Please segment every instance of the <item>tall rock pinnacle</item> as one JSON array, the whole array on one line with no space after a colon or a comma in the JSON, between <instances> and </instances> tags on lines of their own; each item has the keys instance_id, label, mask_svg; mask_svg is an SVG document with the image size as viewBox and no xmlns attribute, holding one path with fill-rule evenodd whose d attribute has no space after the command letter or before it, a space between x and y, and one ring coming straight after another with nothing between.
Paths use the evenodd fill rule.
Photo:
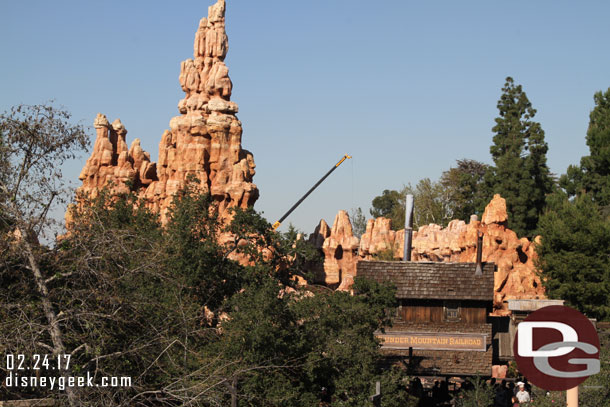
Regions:
<instances>
[{"instance_id":1,"label":"tall rock pinnacle","mask_svg":"<svg viewBox=\"0 0 610 407\"><path fill-rule=\"evenodd\" d=\"M179 78L180 84L186 95L178 104L180 115L170 119L170 129L163 133L159 147L158 163L150 162L150 155L142 150L139 139L135 139L128 150L126 139L127 131L118 118L111 125L103 114L98 114L94 124L97 136L92 154L78 178L84 182L78 191L85 196L96 197L102 188L112 183L114 192L119 193L132 190L145 200L147 207L160 213L164 221L174 194L184 186L190 174L199 180L201 191L210 193L217 203L220 216L225 218L228 207L237 206L244 208L253 205L258 197L258 188L252 183L255 165L252 154L241 147L242 126L236 116L238 105L230 100L232 85L224 60L228 49L228 40L225 30L225 0L220 0L208 8L208 18L202 18L195 35L194 58L182 62Z\"/></svg>"}]
</instances>

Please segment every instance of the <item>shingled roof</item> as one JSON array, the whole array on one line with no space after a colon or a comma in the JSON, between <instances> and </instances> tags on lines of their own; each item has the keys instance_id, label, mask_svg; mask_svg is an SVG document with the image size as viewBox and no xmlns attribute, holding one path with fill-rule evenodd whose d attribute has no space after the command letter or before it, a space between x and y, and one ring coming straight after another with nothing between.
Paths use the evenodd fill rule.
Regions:
<instances>
[{"instance_id":1,"label":"shingled roof","mask_svg":"<svg viewBox=\"0 0 610 407\"><path fill-rule=\"evenodd\" d=\"M494 292L494 279L495 263L483 263L483 275L475 276L475 263L418 262L390 261L360 261L357 265L357 275L374 280L378 282L390 281L395 284L397 288L396 297L402 299L443 299L492 301Z\"/></svg>"}]
</instances>

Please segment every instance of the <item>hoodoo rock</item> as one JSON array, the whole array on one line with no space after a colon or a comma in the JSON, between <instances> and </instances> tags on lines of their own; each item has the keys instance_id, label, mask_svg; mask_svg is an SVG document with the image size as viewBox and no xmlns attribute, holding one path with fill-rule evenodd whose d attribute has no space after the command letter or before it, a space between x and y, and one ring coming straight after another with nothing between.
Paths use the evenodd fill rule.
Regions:
<instances>
[{"instance_id":1,"label":"hoodoo rock","mask_svg":"<svg viewBox=\"0 0 610 407\"><path fill-rule=\"evenodd\" d=\"M169 129L163 133L159 147L158 163L151 162L149 153L142 151L139 139L135 139L128 150L126 139L127 131L118 118L111 125L104 114L98 114L94 124L97 135L93 151L79 177L83 183L78 192L82 195L93 198L98 195L101 189L111 185L114 193L133 191L146 202L147 207L161 214L161 218L164 222L174 194L186 184L187 177L192 176L199 180L200 191L210 193L216 202L219 215L223 218L228 218L228 208L235 206L244 208L253 205L258 197L258 189L252 182L256 170L252 154L241 148L242 126L236 115L239 106L230 100L232 85L224 60L228 49L228 41L225 29L225 0L220 0L208 8L208 18L201 19L195 35L194 58L182 62L179 81L185 96L178 104L179 115L170 120Z\"/></svg>"},{"instance_id":2,"label":"hoodoo rock","mask_svg":"<svg viewBox=\"0 0 610 407\"><path fill-rule=\"evenodd\" d=\"M324 261L323 265L324 269L325 281L328 285L336 286L340 289L347 289L353 284L353 278L356 274L357 252L359 244L358 238L353 235L352 226L346 211L340 210L336 216L332 227L320 247L324 254ZM323 224L321 220L320 229L323 229Z\"/></svg>"},{"instance_id":3,"label":"hoodoo rock","mask_svg":"<svg viewBox=\"0 0 610 407\"><path fill-rule=\"evenodd\" d=\"M420 227L413 235L412 252L412 261L467 262L476 262L477 233L483 232L482 261L493 262L498 266L494 278L494 314L503 315L508 313L504 301L510 299L545 298L544 290L534 264L536 256L534 244L526 238L518 238L515 232L507 228L508 218L505 199L496 194L486 208L481 222L473 215L468 223L460 220L453 220L445 228L432 224ZM338 285L339 289L349 289L356 273L356 265L359 260L369 260L379 258L386 260L402 260L404 244L404 230L392 231L390 220L385 218L372 219L368 221L366 229L359 242L353 235L347 214L342 211L335 218L335 224L342 225L331 230L320 245L320 236L316 239L318 248L325 252L324 270L321 276L328 285ZM341 255L337 254L340 247Z\"/></svg>"}]
</instances>

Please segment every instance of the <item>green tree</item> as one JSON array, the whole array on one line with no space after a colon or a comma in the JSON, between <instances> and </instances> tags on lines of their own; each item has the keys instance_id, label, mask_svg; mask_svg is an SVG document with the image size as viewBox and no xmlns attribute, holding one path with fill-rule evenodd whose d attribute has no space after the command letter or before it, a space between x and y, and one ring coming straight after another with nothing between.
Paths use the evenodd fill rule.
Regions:
<instances>
[{"instance_id":1,"label":"green tree","mask_svg":"<svg viewBox=\"0 0 610 407\"><path fill-rule=\"evenodd\" d=\"M213 201L189 185L175 196L166 227L161 227L158 217L146 210L133 194L112 196L105 190L94 200L74 208L70 231L55 248L36 247L47 252L43 269L49 298L62 319L59 324L66 349L72 354L73 375L88 372L97 376L132 376L132 387L119 389L95 387L84 389L75 395L77 405L228 405L233 397L243 405L257 406L280 405L287 406L318 405L322 386L329 388L334 398L333 405L363 405L373 391L375 380L381 380L385 389L394 389L385 399L392 405L399 405L405 394L400 372L382 372L378 367L380 356L374 332L389 321L386 309L396 306L393 288L356 278L354 295L322 288L312 290L294 285L292 277L304 252L295 243L304 240L274 233L268 223L252 210L236 210L230 224L221 223L214 214ZM42 355L50 350L38 343L47 339L35 284L22 278L24 263L19 257L2 256L0 275L2 300L16 308L0 308L0 337L7 350L29 349ZM1 398L62 395L47 392L31 393L2 390ZM234 255L244 256L242 264L232 260ZM226 239L229 230L234 239Z\"/></svg>"},{"instance_id":2,"label":"green tree","mask_svg":"<svg viewBox=\"0 0 610 407\"><path fill-rule=\"evenodd\" d=\"M542 273L544 283L551 297L565 299L573 306L590 316L606 320L610 319L610 303L608 299L610 292L610 248L610 88L606 93L597 92L594 96L596 107L591 111L586 140L590 150L590 155L581 158L580 166L570 166L566 174L560 178L560 186L564 189L551 194L548 198L549 211L541 219L542 244L537 247L539 258L538 266Z\"/></svg>"},{"instance_id":3,"label":"green tree","mask_svg":"<svg viewBox=\"0 0 610 407\"><path fill-rule=\"evenodd\" d=\"M570 166L567 171L560 179L560 184L571 197L583 192L590 193L596 203L603 207L610 208L610 87L605 93L597 92L594 96L595 106L590 115L590 120L586 137L586 141L591 154L582 158L579 166Z\"/></svg>"},{"instance_id":4,"label":"green tree","mask_svg":"<svg viewBox=\"0 0 610 407\"><path fill-rule=\"evenodd\" d=\"M73 350L66 347L66 337L49 290L49 271L46 266L49 256L49 250L40 249L38 243L51 229L54 220L48 216L53 207L68 198L68 190L61 177L61 168L64 162L75 157L76 153L86 147L88 139L83 127L70 122L70 114L65 110L49 105L19 105L0 115L0 223L0 232L5 231L0 238L0 248L3 258L0 271L11 285L18 284L18 292L23 293L37 307L27 317L39 340L36 344L8 342L4 346L13 345L29 355L43 345L54 354L67 354ZM70 387L65 391L71 406L77 405L76 389ZM66 377L71 373L66 370L61 373Z\"/></svg>"},{"instance_id":5,"label":"green tree","mask_svg":"<svg viewBox=\"0 0 610 407\"><path fill-rule=\"evenodd\" d=\"M462 159L457 161L457 166L451 168L443 173L439 182L449 195L453 213L453 218L468 221L473 214L482 215L484 209L492 197L485 183L485 175L489 167L488 165L471 159Z\"/></svg>"},{"instance_id":6,"label":"green tree","mask_svg":"<svg viewBox=\"0 0 610 407\"><path fill-rule=\"evenodd\" d=\"M428 178L424 178L418 182L414 189L410 184L405 187L402 192L403 197L408 194L412 194L414 198L414 228L416 229L421 226L433 223L438 224L444 227L454 218L454 208L451 196L451 190L444 188L441 182L433 181ZM403 207L402 223L402 227L404 227L405 206L403 198L402 209Z\"/></svg>"},{"instance_id":7,"label":"green tree","mask_svg":"<svg viewBox=\"0 0 610 407\"><path fill-rule=\"evenodd\" d=\"M570 305L591 317L603 320L610 320L610 218L603 215L591 196L586 194L577 197L572 201L564 199L552 204L553 208L543 215L540 220L540 230L543 237L541 243L537 248L538 258L537 266L540 272L548 297L564 299Z\"/></svg>"},{"instance_id":8,"label":"green tree","mask_svg":"<svg viewBox=\"0 0 610 407\"><path fill-rule=\"evenodd\" d=\"M377 217L382 216L391 219L391 226L393 230L399 230L404 228L405 222L405 198L408 193L414 195L414 220L413 224L415 229L421 226L434 223L446 226L453 217L453 204L451 198L452 190L445 188L441 182L432 181L428 178L424 178L417 183L415 187L410 184L403 187L400 191L392 190L384 190L381 196L374 198L372 202L372 208L370 212L372 216Z\"/></svg>"},{"instance_id":9,"label":"green tree","mask_svg":"<svg viewBox=\"0 0 610 407\"><path fill-rule=\"evenodd\" d=\"M72 357L69 371L44 372L53 375L131 376L131 387L119 388L91 387L69 392L67 402L77 406L156 405L183 405L220 406L237 397L244 406L297 406L318 404L322 385L332 390L334 406L364 406L378 379L392 390L385 399L392 406L400 406L405 395L401 373L379 371L380 356L374 332L389 322L387 309L395 307L394 288L356 278L353 294L297 286L294 279L315 252L293 231L285 235L275 233L268 222L251 209L234 209L230 223L217 218L213 198L198 192L196 179L175 195L166 226L133 194L113 195L107 190L91 201L82 196L71 211L72 221L68 233L49 246L39 243L38 234L48 225L46 218L51 203L61 194L59 179L52 178L60 164L87 141L83 132L68 125L65 116L43 108L15 122L15 115L3 117L0 135L0 220L0 351L16 354L60 354ZM46 389L1 388L0 399L50 396L65 404L66 395Z\"/></svg>"},{"instance_id":10,"label":"green tree","mask_svg":"<svg viewBox=\"0 0 610 407\"><path fill-rule=\"evenodd\" d=\"M374 218L381 217L389 218L393 220L392 225L393 228L400 228L399 222L400 218L400 212L404 212L404 198L399 191L393 190L384 190L381 195L374 198L372 202L372 208L370 209L370 213ZM402 222L402 226L404 226L404 215L403 213Z\"/></svg>"},{"instance_id":11,"label":"green tree","mask_svg":"<svg viewBox=\"0 0 610 407\"><path fill-rule=\"evenodd\" d=\"M210 363L206 368L214 373L213 383L222 383L231 391L223 397L226 406L231 398L238 398L240 403L251 406L281 405L288 406L318 405L323 387L333 398L332 406L360 406L366 403L376 380L381 380L394 391L386 396L388 405L398 405L407 396L400 384L404 377L396 372L384 372L379 369L380 354L374 332L388 321L387 309L395 306L394 290L389 287L357 278L354 285L355 295L322 289L313 292L301 289L289 294L270 277L255 286L248 286L229 300L228 319L222 323L222 330L216 331L217 339L210 344L207 353Z\"/></svg>"},{"instance_id":12,"label":"green tree","mask_svg":"<svg viewBox=\"0 0 610 407\"><path fill-rule=\"evenodd\" d=\"M464 390L461 390L455 404L458 407L476 407L489 406L493 405L495 391L485 380L479 377L475 377L470 387Z\"/></svg>"},{"instance_id":13,"label":"green tree","mask_svg":"<svg viewBox=\"0 0 610 407\"><path fill-rule=\"evenodd\" d=\"M350 212L350 219L352 224L353 232L354 236L360 238L366 231L367 220L363 213L362 208L353 208Z\"/></svg>"},{"instance_id":14,"label":"green tree","mask_svg":"<svg viewBox=\"0 0 610 407\"><path fill-rule=\"evenodd\" d=\"M500 100L498 102L499 117L495 119L496 125L491 129L495 134L490 150L495 166L490 168L486 176L486 181L493 193L499 193L506 199L509 216L509 227L521 236L533 236L536 232L539 218L544 208L547 194L552 193L554 182L546 162L547 145L544 138L544 132L538 122L533 121L536 111L532 106L521 86L514 84L512 77L507 77Z\"/></svg>"}]
</instances>

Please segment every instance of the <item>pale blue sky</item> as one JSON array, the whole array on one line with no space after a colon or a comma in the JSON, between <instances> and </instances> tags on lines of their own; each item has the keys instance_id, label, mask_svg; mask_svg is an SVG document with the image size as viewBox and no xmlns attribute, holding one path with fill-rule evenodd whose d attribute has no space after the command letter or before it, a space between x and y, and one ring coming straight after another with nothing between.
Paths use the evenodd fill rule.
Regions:
<instances>
[{"instance_id":1,"label":"pale blue sky","mask_svg":"<svg viewBox=\"0 0 610 407\"><path fill-rule=\"evenodd\" d=\"M337 211L361 206L367 213L372 199L384 189L395 189L425 177L436 179L458 159L469 158L491 163L489 152L497 102L506 76L510 75L523 87L537 112L549 145L548 161L552 171L559 175L588 152L584 139L594 92L610 88L610 23L610 2L604 1L369 1L323 0L297 1L265 1L227 0L227 29L230 47L227 62L234 85L233 100L239 104L244 131L242 146L253 152L257 168L255 180L262 194L255 207L273 223L346 152L355 157L344 164L286 220L309 234L321 217L331 224ZM192 57L194 32L212 0L169 2L131 1L21 1L1 1L0 48L0 112L18 103L36 104L55 99L73 113L75 119L90 125L98 111L106 114L111 121L119 117L128 129L128 144L137 136L156 161L159 140L183 95L178 82L180 61ZM66 169L65 176L76 181L85 158Z\"/></svg>"}]
</instances>

